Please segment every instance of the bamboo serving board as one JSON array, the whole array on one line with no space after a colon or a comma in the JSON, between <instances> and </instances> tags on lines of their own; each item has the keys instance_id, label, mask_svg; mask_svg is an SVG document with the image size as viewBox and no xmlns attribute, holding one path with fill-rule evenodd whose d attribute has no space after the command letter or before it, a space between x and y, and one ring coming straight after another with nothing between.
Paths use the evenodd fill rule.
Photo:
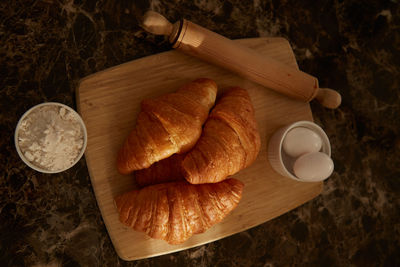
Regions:
<instances>
[{"instance_id":1,"label":"bamboo serving board","mask_svg":"<svg viewBox=\"0 0 400 267\"><path fill-rule=\"evenodd\" d=\"M88 141L85 156L94 192L106 226L117 253L123 260L135 260L170 253L197 246L223 238L261 224L293 209L319 195L322 189L322 182L312 183L297 182L279 175L273 171L267 159L267 145L269 138L275 130L289 123L300 120L313 120L309 104L290 99L224 70L175 51L170 51L132 61L103 71L84 78L80 83L77 93L78 109L87 127ZM206 77L215 80L219 87L219 94L230 86L239 86L248 90L254 106L262 142L260 153L255 164L233 176L245 183L242 199L237 208L221 222L202 234L196 235L181 245L169 245L164 241L151 239L142 233L131 230L119 222L117 212L113 202L114 197L135 188L133 177L120 175L116 169L116 159L117 153L124 140L135 125L135 120L139 110L141 100L174 91L187 82L200 77ZM281 38L255 38L238 40L237 41L260 52L297 68L295 57L288 42Z\"/></svg>"}]
</instances>

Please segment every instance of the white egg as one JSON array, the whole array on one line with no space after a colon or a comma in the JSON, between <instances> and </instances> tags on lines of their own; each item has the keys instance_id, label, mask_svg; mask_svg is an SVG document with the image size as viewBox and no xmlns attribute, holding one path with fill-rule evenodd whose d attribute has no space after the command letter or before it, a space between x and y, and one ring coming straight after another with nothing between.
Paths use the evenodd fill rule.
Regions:
<instances>
[{"instance_id":1,"label":"white egg","mask_svg":"<svg viewBox=\"0 0 400 267\"><path fill-rule=\"evenodd\" d=\"M303 127L296 127L288 132L285 137L283 141L283 149L286 154L292 157L298 157L306 153L319 152L322 146L322 142L321 138L318 134L311 130L307 128Z\"/></svg>"},{"instance_id":2,"label":"white egg","mask_svg":"<svg viewBox=\"0 0 400 267\"><path fill-rule=\"evenodd\" d=\"M301 156L294 162L293 169L294 173L297 178L307 181L320 181L325 179L329 177L332 173L334 168L334 164L331 158L327 154L320 152L314 152L312 153L308 153Z\"/></svg>"}]
</instances>

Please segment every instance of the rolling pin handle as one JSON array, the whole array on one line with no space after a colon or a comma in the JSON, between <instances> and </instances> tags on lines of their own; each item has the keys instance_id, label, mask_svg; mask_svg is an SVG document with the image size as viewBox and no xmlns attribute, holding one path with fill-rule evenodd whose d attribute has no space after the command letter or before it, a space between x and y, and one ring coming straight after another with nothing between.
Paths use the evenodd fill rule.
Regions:
<instances>
[{"instance_id":1,"label":"rolling pin handle","mask_svg":"<svg viewBox=\"0 0 400 267\"><path fill-rule=\"evenodd\" d=\"M341 95L336 91L332 89L326 88L319 88L319 90L317 93L316 97L315 97L320 104L326 108L335 109L341 104Z\"/></svg>"},{"instance_id":2,"label":"rolling pin handle","mask_svg":"<svg viewBox=\"0 0 400 267\"><path fill-rule=\"evenodd\" d=\"M168 21L165 17L158 13L150 10L151 11L148 11L144 14L143 19L141 25L145 30L153 34L160 35L164 35L168 36L172 34L173 30L173 24Z\"/></svg>"}]
</instances>

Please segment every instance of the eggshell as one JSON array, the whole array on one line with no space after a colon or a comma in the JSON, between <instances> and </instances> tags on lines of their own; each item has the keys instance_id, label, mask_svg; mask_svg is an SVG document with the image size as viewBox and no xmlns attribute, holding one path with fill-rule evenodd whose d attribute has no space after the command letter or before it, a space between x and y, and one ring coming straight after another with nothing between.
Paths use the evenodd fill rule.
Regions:
<instances>
[{"instance_id":1,"label":"eggshell","mask_svg":"<svg viewBox=\"0 0 400 267\"><path fill-rule=\"evenodd\" d=\"M315 132L310 129L303 127L296 127L289 131L286 135L283 141L283 149L286 154L290 156L295 158L307 153L317 152L321 150L322 144L322 140L320 136Z\"/></svg>"},{"instance_id":2,"label":"eggshell","mask_svg":"<svg viewBox=\"0 0 400 267\"><path fill-rule=\"evenodd\" d=\"M307 181L320 181L325 179L329 177L332 173L334 168L334 164L332 160L329 156L324 153L320 152L315 152L311 153L308 153L301 156L294 162L293 169L295 175L300 179Z\"/></svg>"}]
</instances>

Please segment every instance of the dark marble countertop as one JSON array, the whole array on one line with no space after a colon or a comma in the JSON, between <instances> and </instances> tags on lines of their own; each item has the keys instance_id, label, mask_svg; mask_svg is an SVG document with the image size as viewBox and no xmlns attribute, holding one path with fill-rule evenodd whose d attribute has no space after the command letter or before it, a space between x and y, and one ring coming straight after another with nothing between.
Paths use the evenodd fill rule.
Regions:
<instances>
[{"instance_id":1,"label":"dark marble countertop","mask_svg":"<svg viewBox=\"0 0 400 267\"><path fill-rule=\"evenodd\" d=\"M0 266L294 266L400 266L400 23L400 6L398 0L334 1L249 1L229 0L193 1L32 0L0 1L0 137ZM163 13L171 21L184 17L230 38L273 36L285 37L290 41L301 69L319 78L321 87L335 88L342 94L343 100L341 107L335 110L324 109L317 103L311 103L315 121L325 129L331 141L336 172L324 183L323 193L315 199L292 211L252 229L212 243L184 251L148 259L130 262L120 260L114 250L97 206L84 158L69 171L52 175L38 173L25 166L16 153L13 141L14 129L19 118L30 106L47 101L54 101L77 107L73 96L80 78L115 65L170 49L166 39L143 32L138 23L143 11L150 9Z\"/></svg>"}]
</instances>

